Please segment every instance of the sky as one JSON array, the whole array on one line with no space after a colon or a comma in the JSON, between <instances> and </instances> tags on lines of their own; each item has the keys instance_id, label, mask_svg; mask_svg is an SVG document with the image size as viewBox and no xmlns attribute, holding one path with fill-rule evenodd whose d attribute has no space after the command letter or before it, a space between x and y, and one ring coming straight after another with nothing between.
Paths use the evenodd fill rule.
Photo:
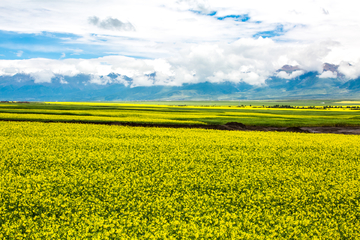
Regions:
<instances>
[{"instance_id":1,"label":"sky","mask_svg":"<svg viewBox=\"0 0 360 240\"><path fill-rule=\"evenodd\" d=\"M271 0L255 0L249 1L237 0L76 0L0 0L0 75L30 74L37 83L48 82L57 75L74 76L81 74L90 74L95 84L106 84L109 78L101 77L113 73L133 78L133 86L168 85L179 85L187 83L232 81L261 85L271 76L292 79L303 74L307 71L317 71L322 78L337 78L337 72L323 71L323 63L329 63L339 65L338 71L345 75L346 80L360 77L360 30L360 16L354 0ZM284 65L298 66L299 70L293 72L277 71ZM156 71L156 78L148 77Z\"/></svg>"}]
</instances>

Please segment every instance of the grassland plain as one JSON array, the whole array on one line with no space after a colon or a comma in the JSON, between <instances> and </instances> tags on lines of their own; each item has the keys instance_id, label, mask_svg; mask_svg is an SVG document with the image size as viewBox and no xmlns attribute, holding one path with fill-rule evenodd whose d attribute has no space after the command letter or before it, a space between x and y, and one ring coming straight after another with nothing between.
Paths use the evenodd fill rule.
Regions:
<instances>
[{"instance_id":1,"label":"grassland plain","mask_svg":"<svg viewBox=\"0 0 360 240\"><path fill-rule=\"evenodd\" d=\"M198 129L142 128L84 124L23 122L0 122L0 239L216 239L360 239L360 136L266 132L235 132Z\"/></svg>"},{"instance_id":2,"label":"grassland plain","mask_svg":"<svg viewBox=\"0 0 360 240\"><path fill-rule=\"evenodd\" d=\"M107 103L35 103L28 104L13 103L2 103L0 106L0 120L42 121L47 122L51 121L70 122L122 122L172 124L224 124L228 122L239 122L248 125L284 127L328 126L360 126L360 109L358 106L331 108L324 108L324 106L316 106L312 108L301 106L297 108L270 108L259 106L245 106L241 107L235 106L183 106L155 105Z\"/></svg>"}]
</instances>

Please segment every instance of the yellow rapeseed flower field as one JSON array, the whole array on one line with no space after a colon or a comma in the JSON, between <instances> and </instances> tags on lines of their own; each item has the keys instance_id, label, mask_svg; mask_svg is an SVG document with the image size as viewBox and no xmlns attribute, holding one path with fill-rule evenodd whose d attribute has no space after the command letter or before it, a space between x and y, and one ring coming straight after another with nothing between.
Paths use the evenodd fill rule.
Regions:
<instances>
[{"instance_id":1,"label":"yellow rapeseed flower field","mask_svg":"<svg viewBox=\"0 0 360 240\"><path fill-rule=\"evenodd\" d=\"M185 129L126 127L84 124L21 122L0 122L0 239L227 239L360 239L360 136L325 134L309 134L277 132L244 132L197 129Z\"/></svg>"}]
</instances>

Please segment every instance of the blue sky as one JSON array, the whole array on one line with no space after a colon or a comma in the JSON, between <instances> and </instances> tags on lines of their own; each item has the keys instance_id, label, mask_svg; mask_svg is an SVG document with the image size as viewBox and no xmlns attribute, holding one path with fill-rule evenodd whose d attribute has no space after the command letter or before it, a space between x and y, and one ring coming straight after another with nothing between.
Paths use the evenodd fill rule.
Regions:
<instances>
[{"instance_id":1,"label":"blue sky","mask_svg":"<svg viewBox=\"0 0 360 240\"><path fill-rule=\"evenodd\" d=\"M268 1L262 0L246 1L216 0L154 0L150 1L140 0L127 1L121 0L86 1L2 0L0 4L0 75L12 75L18 73L32 74L36 76L50 76L50 78L42 77L40 81L50 81L54 74L74 75L79 74L90 74L96 76L106 75L112 72L132 77L140 85L150 84L145 77L152 72L157 72L155 83L178 85L185 83L208 81L218 82L227 80L236 82L243 81L253 84L263 84L268 77L278 74L277 70L286 64L299 66L302 72L297 72L294 76L309 71L317 71L322 74L322 64L326 62L341 65L339 69L349 78L354 78L360 75L359 59L360 47L357 41L359 33L360 17L353 5L353 1L317 0L290 1L280 0ZM282 73L278 76L291 79L292 76ZM323 75L337 77L325 72Z\"/></svg>"}]
</instances>

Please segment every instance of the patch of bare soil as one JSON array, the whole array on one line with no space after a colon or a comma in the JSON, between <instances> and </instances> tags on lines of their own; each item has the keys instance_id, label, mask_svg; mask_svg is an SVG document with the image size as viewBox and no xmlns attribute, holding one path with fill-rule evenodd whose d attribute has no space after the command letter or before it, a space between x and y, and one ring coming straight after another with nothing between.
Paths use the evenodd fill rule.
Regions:
<instances>
[{"instance_id":1,"label":"patch of bare soil","mask_svg":"<svg viewBox=\"0 0 360 240\"><path fill-rule=\"evenodd\" d=\"M223 125L199 125L177 124L162 124L142 123L126 122L128 123L116 122L111 123L107 123L110 125L136 126L147 127L157 127L180 128L191 128L214 129L219 130L242 131L270 131L287 132L310 133L326 133L345 134L360 135L360 127L274 127L252 126L248 126L241 123L235 122L230 122Z\"/></svg>"},{"instance_id":2,"label":"patch of bare soil","mask_svg":"<svg viewBox=\"0 0 360 240\"><path fill-rule=\"evenodd\" d=\"M269 131L288 132L309 133L326 133L341 134L360 135L360 127L356 126L350 127L273 127L251 126L245 126L244 124L238 123L228 123L224 125L220 125L229 130L251 131Z\"/></svg>"},{"instance_id":3,"label":"patch of bare soil","mask_svg":"<svg viewBox=\"0 0 360 240\"><path fill-rule=\"evenodd\" d=\"M305 127L301 128L303 129L310 132L311 133L330 133L343 134L360 135L360 127Z\"/></svg>"},{"instance_id":4,"label":"patch of bare soil","mask_svg":"<svg viewBox=\"0 0 360 240\"><path fill-rule=\"evenodd\" d=\"M287 132L310 133L328 133L343 134L360 135L360 127L274 127L252 126L247 126L241 123L235 122L230 122L223 125L198 125L176 124L158 124L136 123L130 123L132 122L124 123L117 123L113 122L115 123L110 123L110 125L122 125L131 126L154 127L158 127L181 128L191 128L214 129L220 130L241 131L270 131Z\"/></svg>"}]
</instances>

